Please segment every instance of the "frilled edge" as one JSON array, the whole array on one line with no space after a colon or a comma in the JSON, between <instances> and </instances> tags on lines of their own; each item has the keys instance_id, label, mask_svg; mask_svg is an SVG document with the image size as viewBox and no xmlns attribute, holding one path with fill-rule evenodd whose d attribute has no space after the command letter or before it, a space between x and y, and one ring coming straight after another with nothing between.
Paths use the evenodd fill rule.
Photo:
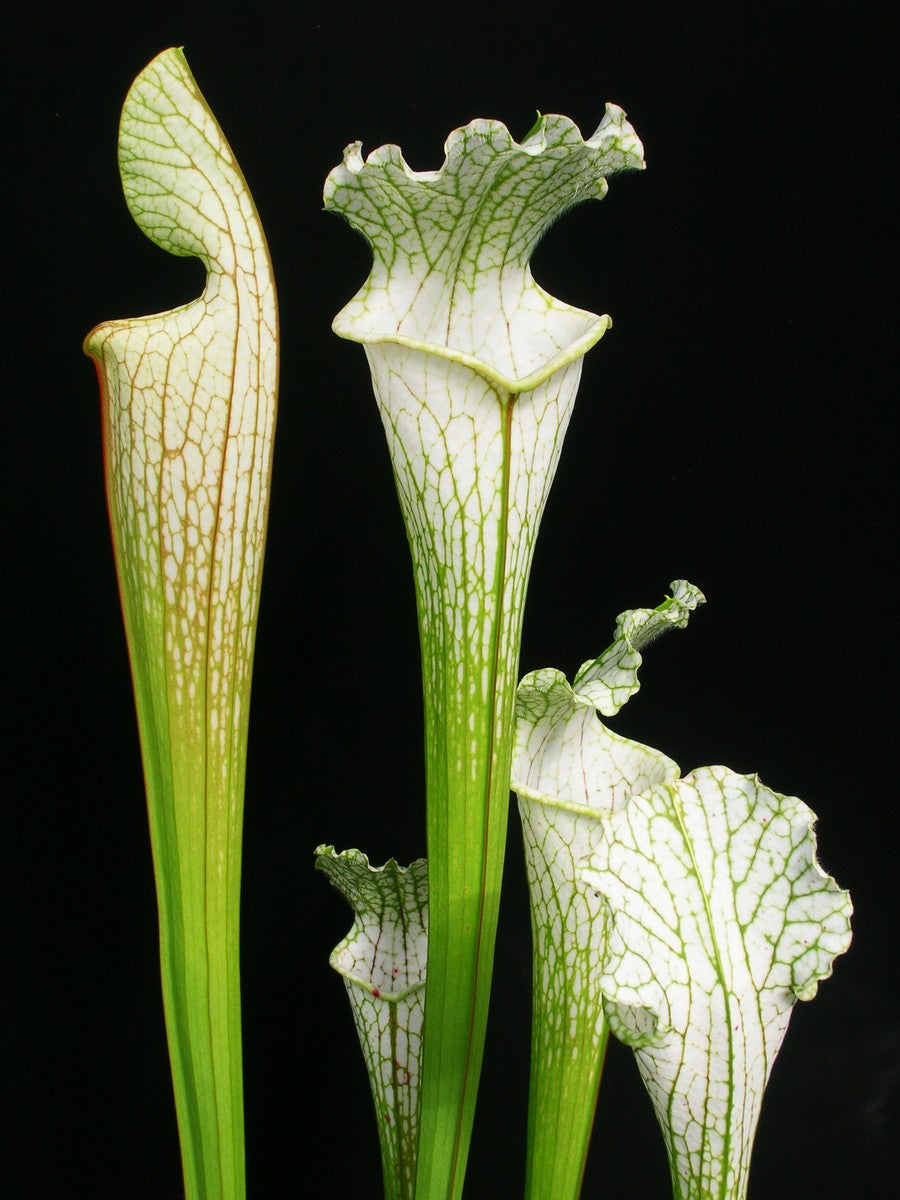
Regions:
<instances>
[{"instance_id":1,"label":"frilled edge","mask_svg":"<svg viewBox=\"0 0 900 1200\"><path fill-rule=\"evenodd\" d=\"M613 643L599 657L582 664L571 685L562 673L553 667L530 672L518 684L516 702L517 744L513 760L512 788L521 799L550 806L594 819L603 815L603 810L591 805L585 805L535 787L515 777L520 756L518 743L519 731L529 725L533 730L543 723L554 729L585 711L593 712L603 736L613 745L625 748L656 764L661 774L652 786L673 782L681 776L679 766L661 751L612 731L599 718L614 715L639 688L638 671L643 662L640 650L669 629L686 627L692 610L706 601L700 590L685 580L675 580L670 585L670 595L655 609L631 609L618 615Z\"/></svg>"},{"instance_id":2,"label":"frilled edge","mask_svg":"<svg viewBox=\"0 0 900 1200\"><path fill-rule=\"evenodd\" d=\"M611 325L610 317L571 306L545 292L531 277L527 262L542 233L573 204L606 195L609 175L645 166L640 142L620 107L610 105L592 138L585 139L570 118L556 115L542 116L523 142L516 142L502 123L481 118L451 132L445 143L445 162L438 171L413 171L395 144L382 146L363 159L358 141L345 149L343 162L330 172L324 190L325 209L340 215L370 243L374 260L369 278L335 318L332 328L338 336L364 344L393 344L464 365L507 393L529 392L591 349ZM522 356L512 352L499 363L488 347L451 333L451 322L432 327L431 316L406 324L416 301L397 280L421 281L437 272L451 290L460 283L458 255L472 235L473 221L481 234L476 244L491 249L484 262L464 256L469 290L473 274L500 276L499 254L505 271L513 263L522 274L521 286L549 305L553 334L534 345L530 318L520 334L532 351ZM520 218L493 226L499 196L506 195L503 203L521 207ZM486 188L496 200L485 215L477 199ZM496 300L506 309L509 298L501 287ZM511 237L516 243L502 252L497 248ZM549 331L539 312L531 317ZM451 259L437 268L446 250ZM397 322L385 318L396 308ZM549 179L559 181L549 191Z\"/></svg>"},{"instance_id":3,"label":"frilled edge","mask_svg":"<svg viewBox=\"0 0 900 1200\"><path fill-rule=\"evenodd\" d=\"M660 772L660 777L652 786L664 785L676 781L681 774L679 765L662 752L652 747L621 735L612 730L601 721L595 706L574 694L561 672L554 672L569 691L571 699L570 719L578 714L578 710L590 710L601 731L601 736L635 754L641 755L645 762L653 761ZM613 810L589 804L584 804L528 784L516 778L513 773L510 785L520 803L534 804L598 822L605 820L612 815ZM631 795L639 795L650 788L643 788ZM536 671L534 675L545 674Z\"/></svg>"},{"instance_id":4,"label":"frilled edge","mask_svg":"<svg viewBox=\"0 0 900 1200\"><path fill-rule=\"evenodd\" d=\"M782 985L789 1009L795 1000L808 1001L815 997L819 983L833 975L834 961L851 946L853 905L850 895L819 863L816 830L817 817L811 808L797 797L781 794L763 784L756 773L739 773L722 764L692 770L681 778L661 786L665 789L686 789L698 796L697 805L703 807L696 779L713 779L718 785L730 780L748 787L758 805L763 797L773 801L770 815L760 817L754 808L752 818L763 833L770 822L771 811L787 818L804 833L793 849L791 861L771 878L786 877L790 863L796 872L798 862L815 878L819 888L801 893L807 904L828 897L833 901L831 908L815 913L815 921L825 922L828 917L841 918L843 930L828 929L834 947L808 946L794 948L790 960L777 960L787 976ZM685 1037L691 1024L678 1028L663 1020L662 994L667 984L664 972L637 983L619 984L615 970L606 963L600 975L605 1010L616 1038L637 1049L659 1043L669 1032ZM613 874L603 859L598 867L596 850L590 863L580 871L582 882L603 896L609 911L612 932L609 946L614 946L618 913L628 908L626 897L635 895L635 889L622 887L620 870ZM622 846L618 829L624 818L621 812L612 815L606 827L607 846ZM656 849L646 845L628 848L630 854L648 856L659 864ZM635 798L647 802L658 789L653 787ZM685 828L683 835L686 844L691 837ZM645 892L639 891L642 902L646 902ZM653 952L644 951L649 962Z\"/></svg>"},{"instance_id":5,"label":"frilled edge","mask_svg":"<svg viewBox=\"0 0 900 1200\"><path fill-rule=\"evenodd\" d=\"M323 844L315 849L315 867L327 875L331 883L345 898L353 911L354 919L350 931L337 945L329 958L330 966L348 983L389 1003L397 1003L425 988L425 977L395 989L375 984L372 976L348 969L341 960L359 938L364 937L368 926L376 926L383 932L386 914L403 906L408 915L427 915L427 861L423 858L415 860L406 868L392 858L380 867L372 866L365 852L352 848L338 853L333 845ZM427 939L427 930L424 923L420 935ZM376 895L381 908L371 902ZM408 922L399 922L406 933Z\"/></svg>"},{"instance_id":6,"label":"frilled edge","mask_svg":"<svg viewBox=\"0 0 900 1200\"><path fill-rule=\"evenodd\" d=\"M585 139L574 121L560 114L539 114L538 119L522 142L516 142L503 122L491 119L477 118L451 132L444 143L445 161L438 170L416 171L408 165L399 146L393 143L384 144L363 157L361 141L352 142L345 148L342 161L327 176L323 194L325 209L330 208L336 187L347 182L348 176L358 175L367 169L378 169L387 164L400 167L409 179L421 183L432 183L454 173L465 154L466 134L477 132L502 150L518 150L536 157L561 144L579 144L601 153L608 151L617 139L621 142L621 162L614 169L645 169L644 149L623 108L607 101L603 117L594 133Z\"/></svg>"},{"instance_id":7,"label":"frilled edge","mask_svg":"<svg viewBox=\"0 0 900 1200\"><path fill-rule=\"evenodd\" d=\"M573 680L573 690L583 701L591 703L606 717L614 716L641 687L638 672L643 662L642 651L669 629L685 629L693 611L706 602L704 595L696 586L683 579L670 582L670 593L663 602L654 609L642 608L627 610L617 616L614 640L601 655L582 664Z\"/></svg>"}]
</instances>

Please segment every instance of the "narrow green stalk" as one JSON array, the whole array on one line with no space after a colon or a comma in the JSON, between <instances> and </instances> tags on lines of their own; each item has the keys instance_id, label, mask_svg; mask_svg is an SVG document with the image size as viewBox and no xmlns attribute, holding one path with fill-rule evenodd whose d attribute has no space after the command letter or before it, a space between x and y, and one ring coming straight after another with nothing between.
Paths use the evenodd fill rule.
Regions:
<instances>
[{"instance_id":1,"label":"narrow green stalk","mask_svg":"<svg viewBox=\"0 0 900 1200\"><path fill-rule=\"evenodd\" d=\"M268 504L278 367L276 300L268 251L253 201L224 137L198 89L180 49L163 52L137 77L124 103L119 136L119 162L126 199L135 221L154 243L173 254L197 256L208 272L201 297L168 313L101 324L88 335L84 349L95 360L101 391L107 498L140 733L158 901L162 984L187 1200L240 1200L245 1195L239 958L241 838L251 676Z\"/></svg>"},{"instance_id":2,"label":"narrow green stalk","mask_svg":"<svg viewBox=\"0 0 900 1200\"><path fill-rule=\"evenodd\" d=\"M503 450L491 510L478 535L481 540L474 557L490 563L490 545L495 547L488 589L474 572L436 596L429 590L427 557L417 575L425 705L428 857L433 898L430 910L428 1014L435 1036L426 1036L424 1073L432 1082L420 1132L419 1175L429 1196L434 1178L448 1177L449 1195L461 1191L466 1149L472 1125L486 1029L508 818L512 720L527 570L514 571L508 586L508 524L511 424L515 396L494 396ZM458 643L457 615L461 611L472 614L464 647ZM464 1072L443 1071L440 1066L462 1049Z\"/></svg>"}]
</instances>

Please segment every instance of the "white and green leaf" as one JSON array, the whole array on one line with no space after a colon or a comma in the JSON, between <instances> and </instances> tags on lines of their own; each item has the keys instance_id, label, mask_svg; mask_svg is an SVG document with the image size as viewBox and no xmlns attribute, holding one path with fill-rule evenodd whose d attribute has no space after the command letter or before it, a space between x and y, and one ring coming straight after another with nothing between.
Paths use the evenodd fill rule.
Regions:
<instances>
[{"instance_id":1,"label":"white and green leaf","mask_svg":"<svg viewBox=\"0 0 900 1200\"><path fill-rule=\"evenodd\" d=\"M381 1151L385 1200L411 1200L414 1195L418 1137L419 1096L427 953L428 895L427 864L423 858L402 869L392 858L381 868L372 868L366 855L354 849L337 854L331 846L319 846L316 851L316 867L326 873L354 910L354 922L349 932L331 954L330 963L344 980L369 1076L375 1106Z\"/></svg>"},{"instance_id":2,"label":"white and green leaf","mask_svg":"<svg viewBox=\"0 0 900 1200\"><path fill-rule=\"evenodd\" d=\"M766 1082L785 1033L795 999L810 999L850 941L850 899L815 862L814 815L800 800L774 793L755 779L718 766L699 769L681 780L667 780L636 796L607 819L582 877L609 905L611 916L606 955L599 982L608 1019L615 1034L635 1047L637 1061L666 1139L675 1196L680 1200L741 1200L746 1194L751 1151Z\"/></svg>"},{"instance_id":3,"label":"white and green leaf","mask_svg":"<svg viewBox=\"0 0 900 1200\"><path fill-rule=\"evenodd\" d=\"M270 257L255 206L237 163L179 49L161 53L135 80L124 103L119 132L119 164L126 201L137 225L156 245L175 255L199 257L208 275L201 297L169 312L102 323L88 335L84 346L97 368L101 392L107 497L140 732L159 907L163 991L188 1200L234 1200L245 1195L238 943L241 834L251 674L268 507L278 370L277 306Z\"/></svg>"},{"instance_id":4,"label":"white and green leaf","mask_svg":"<svg viewBox=\"0 0 900 1200\"><path fill-rule=\"evenodd\" d=\"M428 1013L423 1069L419 1197L460 1197L482 1056L502 871L522 612L534 544L577 390L583 353L605 332L610 320L564 304L541 289L530 274L529 257L544 230L573 203L606 194L608 174L643 165L640 144L620 109L611 106L597 132L587 140L566 117L544 116L520 145L499 122L479 120L449 135L444 165L437 171L412 172L396 146L384 146L363 160L356 142L325 183L325 207L342 214L370 243L374 260L368 280L333 322L338 335L364 343L390 451L413 558L423 662L430 890Z\"/></svg>"},{"instance_id":5,"label":"white and green leaf","mask_svg":"<svg viewBox=\"0 0 900 1200\"><path fill-rule=\"evenodd\" d=\"M595 1110L608 1031L598 980L606 952L607 906L603 898L583 884L581 873L602 838L606 820L635 794L678 777L678 765L657 751L613 733L597 717L614 712L637 690L642 648L667 629L685 627L691 611L704 600L699 590L684 581L674 582L669 596L658 608L629 610L618 617L614 641L600 657L583 665L571 686L561 672L549 668L528 674L519 685L516 702L516 738L512 777L522 822L531 909L534 960L531 1069L526 1200L575 1200L579 1196Z\"/></svg>"}]
</instances>

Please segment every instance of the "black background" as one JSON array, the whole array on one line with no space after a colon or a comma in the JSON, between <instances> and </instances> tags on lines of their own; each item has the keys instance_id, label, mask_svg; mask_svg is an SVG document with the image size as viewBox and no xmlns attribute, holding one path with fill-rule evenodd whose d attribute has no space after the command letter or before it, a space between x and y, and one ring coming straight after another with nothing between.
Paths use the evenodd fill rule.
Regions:
<instances>
[{"instance_id":1,"label":"black background","mask_svg":"<svg viewBox=\"0 0 900 1200\"><path fill-rule=\"evenodd\" d=\"M321 208L321 184L348 141L398 142L414 169L438 168L446 133L476 116L500 118L521 139L538 111L567 113L590 135L609 99L625 107L646 146L648 171L612 180L608 199L567 214L536 251L535 277L560 298L614 316L614 328L591 354L535 557L521 671L554 664L568 673L607 644L619 610L657 603L677 576L697 582L709 599L684 633L672 634L648 654L641 690L615 724L691 767L720 761L806 800L819 815L820 859L855 899L855 942L811 1005L798 1005L764 1103L749 1197L886 1197L899 1182L894 1137L898 1067L895 937L896 785L887 694L894 686L888 576L896 555L888 374L893 288L888 263L891 68L886 35L868 5L726 3L486 6L481 10L352 2L301 16L298 5L49 6L8 3L6 359L6 627L13 672L8 688L6 938L9 1169L15 1197L176 1198L181 1177L159 995L153 881L130 685L104 508L96 383L80 342L97 321L169 308L199 292L199 264L168 258L136 231L121 199L115 156L118 110L132 78L162 48L180 44L254 191L274 260L282 314L282 390L252 718L244 848L243 957L248 1176L251 1197L378 1197L381 1177L366 1082L343 991L326 958L349 924L348 909L311 865L314 846L325 841L407 861L424 852L417 633L405 539L362 350L331 335L330 320L368 273L365 243ZM514 816L492 1015L466 1196L504 1200L522 1195L530 980L526 903ZM628 1052L611 1047L584 1194L643 1200L669 1194L663 1150Z\"/></svg>"}]
</instances>

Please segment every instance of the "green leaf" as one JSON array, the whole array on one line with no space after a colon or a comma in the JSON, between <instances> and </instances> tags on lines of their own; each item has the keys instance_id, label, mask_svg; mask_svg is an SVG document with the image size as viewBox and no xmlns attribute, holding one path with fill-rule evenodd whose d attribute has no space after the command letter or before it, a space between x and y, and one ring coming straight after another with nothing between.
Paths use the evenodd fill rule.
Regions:
<instances>
[{"instance_id":1,"label":"green leaf","mask_svg":"<svg viewBox=\"0 0 900 1200\"><path fill-rule=\"evenodd\" d=\"M681 780L667 781L635 797L606 821L583 878L610 906L612 922L600 981L606 1013L615 1034L633 1046L667 1144L675 1196L681 1200L741 1200L746 1195L751 1150L764 1090L796 999L810 999L850 941L850 898L820 868L815 860L814 815L800 800L772 792L755 779L718 766L699 769Z\"/></svg>"},{"instance_id":2,"label":"green leaf","mask_svg":"<svg viewBox=\"0 0 900 1200\"><path fill-rule=\"evenodd\" d=\"M412 553L418 606L425 700L429 898L429 950L418 1191L419 1200L451 1200L461 1194L482 1057L503 862L522 612L534 544L578 386L582 356L609 326L609 319L565 305L542 290L530 275L529 257L545 228L575 202L605 195L609 173L642 164L640 144L620 110L611 106L595 135L586 141L567 117L545 116L520 146L499 122L478 120L450 135L440 171L413 172L396 146L384 146L363 161L356 142L325 183L325 207L343 214L370 242L374 263L366 283L333 322L337 334L364 344L385 429Z\"/></svg>"},{"instance_id":3,"label":"green leaf","mask_svg":"<svg viewBox=\"0 0 900 1200\"><path fill-rule=\"evenodd\" d=\"M672 595L657 608L629 610L618 617L614 642L600 657L583 665L571 687L560 671L547 669L531 673L519 684L516 701L516 740L511 779L521 814L531 909L534 963L531 1067L526 1200L578 1200L589 1145L608 1034L598 979L606 952L607 906L602 897L584 885L580 874L603 837L607 819L636 793L678 778L678 765L657 751L613 733L598 720L597 711L613 713L637 690L640 649L665 630L684 627L692 609L704 599L699 591L683 580L671 584Z\"/></svg>"},{"instance_id":4,"label":"green leaf","mask_svg":"<svg viewBox=\"0 0 900 1200\"><path fill-rule=\"evenodd\" d=\"M343 977L370 1078L381 1148L385 1200L411 1200L414 1194L418 1135L418 1113L427 952L427 864L423 858L402 869L392 858L381 868L372 868L366 855L355 849L336 854L332 846L317 847L316 867L326 873L354 910L354 925L329 958L333 968Z\"/></svg>"},{"instance_id":5,"label":"green leaf","mask_svg":"<svg viewBox=\"0 0 900 1200\"><path fill-rule=\"evenodd\" d=\"M179 49L161 53L135 80L124 103L119 134L119 163L126 200L137 225L155 244L173 254L197 256L208 272L201 297L167 313L102 323L87 336L84 349L96 363L101 393L107 498L138 715L158 897L163 994L188 1200L241 1197L245 1195L238 941L241 835L251 675L268 506L278 369L277 307L269 254L257 213L243 176Z\"/></svg>"}]
</instances>

